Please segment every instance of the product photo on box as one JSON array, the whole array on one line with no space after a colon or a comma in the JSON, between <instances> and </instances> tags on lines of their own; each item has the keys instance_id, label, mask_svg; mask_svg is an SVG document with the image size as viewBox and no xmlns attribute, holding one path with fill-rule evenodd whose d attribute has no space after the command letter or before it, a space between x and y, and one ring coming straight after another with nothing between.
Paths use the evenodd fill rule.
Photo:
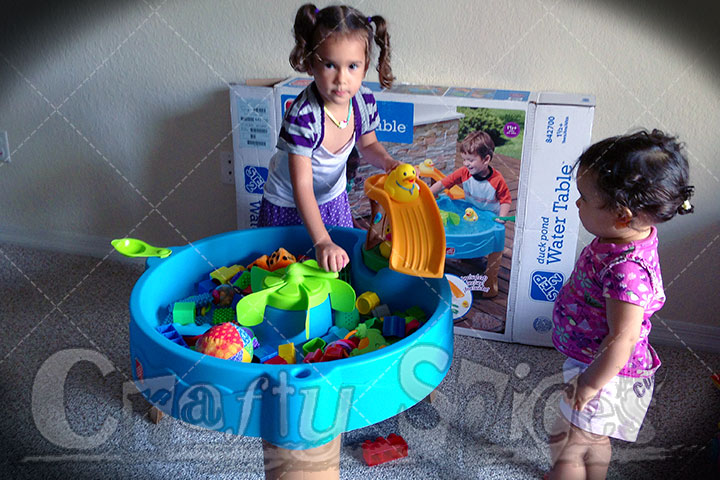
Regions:
<instances>
[{"instance_id":1,"label":"product photo on box","mask_svg":"<svg viewBox=\"0 0 720 480\"><path fill-rule=\"evenodd\" d=\"M362 82L374 94L380 119L375 135L394 159L413 166L419 181L425 182L435 196L444 229L446 254L444 272L451 291L454 331L458 334L535 345L550 345L552 303L574 264L579 222L574 203L578 197L573 171L574 162L590 141L595 103L594 95L397 84L388 90L373 82ZM274 153L283 116L296 97L313 81L309 77L282 79L254 80L231 85L230 91L238 229L256 228L269 162ZM372 229L379 218L366 194L366 180L382 172L351 154L347 167L347 190L356 228ZM378 248L382 250L383 232L378 232ZM389 228L383 233L391 240Z\"/></svg>"}]
</instances>

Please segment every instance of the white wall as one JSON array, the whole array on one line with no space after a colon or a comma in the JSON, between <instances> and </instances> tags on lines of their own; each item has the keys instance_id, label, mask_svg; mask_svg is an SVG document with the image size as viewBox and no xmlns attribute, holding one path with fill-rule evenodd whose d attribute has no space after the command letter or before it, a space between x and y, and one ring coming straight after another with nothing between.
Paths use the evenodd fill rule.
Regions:
<instances>
[{"instance_id":1,"label":"white wall","mask_svg":"<svg viewBox=\"0 0 720 480\"><path fill-rule=\"evenodd\" d=\"M132 235L158 245L177 245L235 228L234 187L220 183L219 152L232 150L227 83L251 77L278 77L292 74L287 58L292 45L291 26L299 1L146 1L88 1L33 10L9 12L0 28L0 130L8 130L13 163L0 165L0 240L106 255L109 239ZM393 47L392 64L399 82L587 93L597 95L594 141L644 125L676 133L688 144L697 214L677 218L660 228L662 264L669 301L659 318L717 327L720 308L717 276L720 254L720 85L715 54L719 46L714 2L634 2L632 8L615 1L594 2L561 0L507 1L366 0L349 2L367 14L382 14L389 20Z\"/></svg>"}]
</instances>

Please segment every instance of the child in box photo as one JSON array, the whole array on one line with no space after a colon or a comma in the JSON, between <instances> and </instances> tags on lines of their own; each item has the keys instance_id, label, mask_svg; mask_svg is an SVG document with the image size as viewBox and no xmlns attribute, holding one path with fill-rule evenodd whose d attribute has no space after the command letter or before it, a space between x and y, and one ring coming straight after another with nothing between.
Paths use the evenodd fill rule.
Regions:
<instances>
[{"instance_id":1,"label":"child in box photo","mask_svg":"<svg viewBox=\"0 0 720 480\"><path fill-rule=\"evenodd\" d=\"M465 194L465 199L469 201L479 209L493 212L498 217L507 217L511 209L512 199L510 190L502 174L496 169L492 168L490 164L495 155L495 144L488 132L477 130L467 135L460 143L458 149L463 161L463 166L444 178L432 184L430 191L437 196L442 190L448 190L456 185L461 185ZM488 290L482 293L482 298L495 298L499 293L497 276L502 258L502 252L495 252L481 259L484 264L483 269L487 278L485 285ZM474 215L477 219L477 214L472 210L465 215ZM494 221L505 223L504 219L498 218Z\"/></svg>"},{"instance_id":2,"label":"child in box photo","mask_svg":"<svg viewBox=\"0 0 720 480\"><path fill-rule=\"evenodd\" d=\"M463 160L463 166L434 184L430 188L433 194L437 196L443 189L449 189L455 185L462 185L466 198L471 199L480 209L492 211L499 217L504 217L508 215L512 201L508 185L500 172L490 166L494 155L495 145L489 134L483 131L476 131L469 134L460 144L460 154Z\"/></svg>"}]
</instances>

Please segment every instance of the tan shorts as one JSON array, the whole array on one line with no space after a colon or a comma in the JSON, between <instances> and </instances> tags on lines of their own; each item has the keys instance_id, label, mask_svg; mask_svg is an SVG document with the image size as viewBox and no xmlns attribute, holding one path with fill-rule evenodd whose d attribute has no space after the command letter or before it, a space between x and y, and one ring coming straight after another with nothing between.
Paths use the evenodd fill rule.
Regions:
<instances>
[{"instance_id":1,"label":"tan shorts","mask_svg":"<svg viewBox=\"0 0 720 480\"><path fill-rule=\"evenodd\" d=\"M560 401L560 410L565 418L571 423L582 430L599 435L607 436L631 442L635 442L652 398L654 386L654 377L644 378L627 377L618 375L605 385L591 401L585 407L582 411L576 411L572 409L563 396ZM567 382L584 371L589 366L569 357L565 362L563 367L564 381Z\"/></svg>"}]
</instances>

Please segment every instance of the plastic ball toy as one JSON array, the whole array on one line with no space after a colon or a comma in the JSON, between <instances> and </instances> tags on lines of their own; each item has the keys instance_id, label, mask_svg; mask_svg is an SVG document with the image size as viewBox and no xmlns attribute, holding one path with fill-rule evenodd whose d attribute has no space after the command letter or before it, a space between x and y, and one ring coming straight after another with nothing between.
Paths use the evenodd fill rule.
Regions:
<instances>
[{"instance_id":1,"label":"plastic ball toy","mask_svg":"<svg viewBox=\"0 0 720 480\"><path fill-rule=\"evenodd\" d=\"M213 327L203 334L196 344L196 350L201 353L219 358L242 362L251 362L253 357L253 340L243 328L230 322L227 322Z\"/></svg>"}]
</instances>

